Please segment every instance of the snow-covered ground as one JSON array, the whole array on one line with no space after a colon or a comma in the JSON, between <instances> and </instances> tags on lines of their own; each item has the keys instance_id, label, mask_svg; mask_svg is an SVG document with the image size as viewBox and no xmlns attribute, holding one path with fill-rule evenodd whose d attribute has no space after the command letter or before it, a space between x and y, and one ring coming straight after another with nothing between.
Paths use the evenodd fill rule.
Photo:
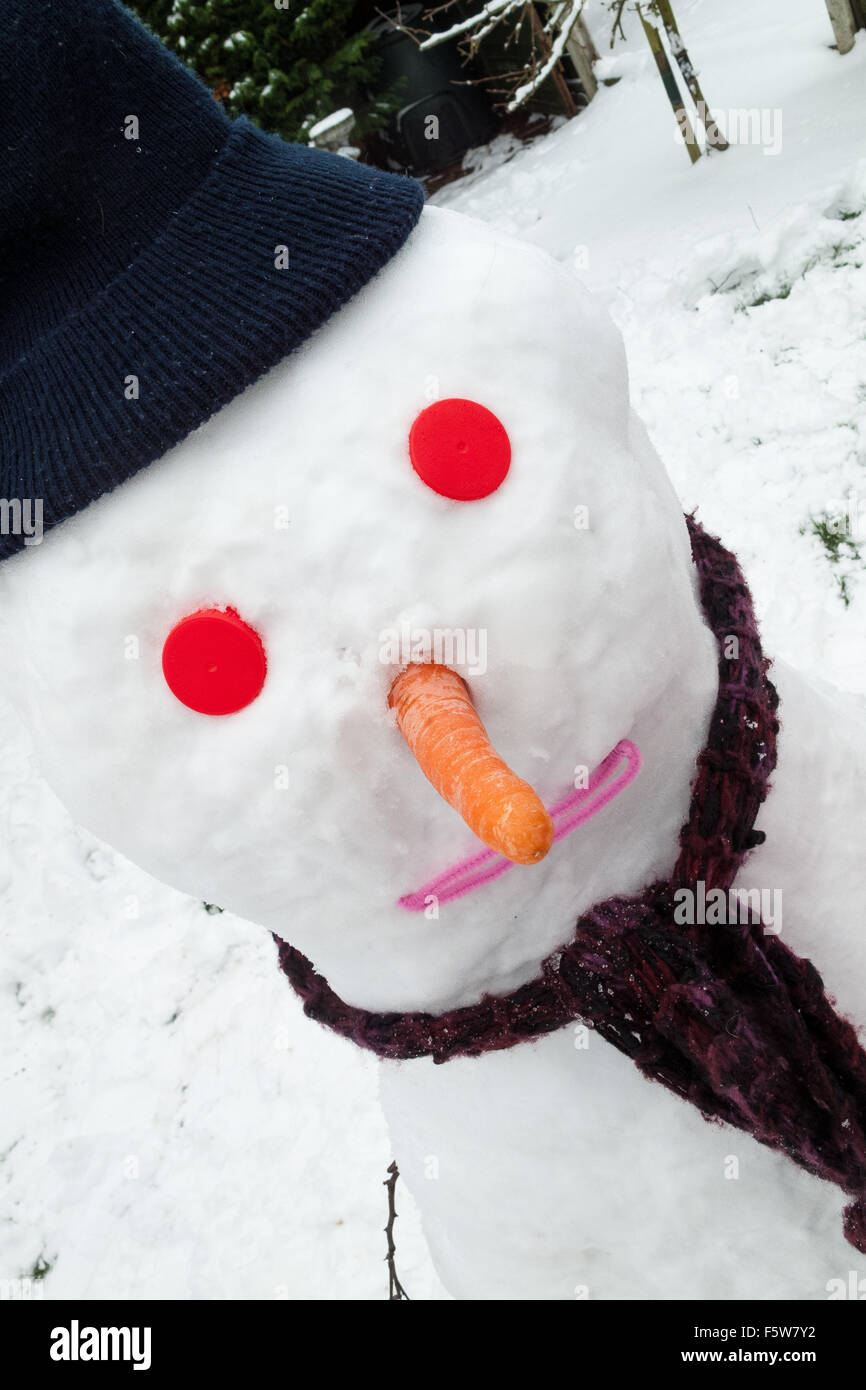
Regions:
<instances>
[{"instance_id":1,"label":"snow-covered ground","mask_svg":"<svg viewBox=\"0 0 866 1390\"><path fill-rule=\"evenodd\" d=\"M33 769L27 738L4 711L0 747L0 1053L0 1282L36 1274L44 1297L366 1299L386 1296L384 1179L390 1154L371 1061L306 1021L275 967L273 946L261 930L169 891L76 828ZM582 116L524 150L504 140L471 157L477 171L437 195L436 202L482 218L572 261L609 304L626 337L634 397L683 499L738 552L753 585L768 650L852 687L866 689L866 581L856 555L858 532L866 556L866 171L866 34L844 60L835 53L823 0L677 0L677 15L716 111L766 110L767 147L745 143L692 166L673 136L672 118L648 49L633 19L611 58L600 0L587 11L609 76L619 75ZM400 1274L413 1298L443 1298L405 1191L397 1227ZM810 521L847 508L853 514L852 540L835 566Z\"/></svg>"}]
</instances>

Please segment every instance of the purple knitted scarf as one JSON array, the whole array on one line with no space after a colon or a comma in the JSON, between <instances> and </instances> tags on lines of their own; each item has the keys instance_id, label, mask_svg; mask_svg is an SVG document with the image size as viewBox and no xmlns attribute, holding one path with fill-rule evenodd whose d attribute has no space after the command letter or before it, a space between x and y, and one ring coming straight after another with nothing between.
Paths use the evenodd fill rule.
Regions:
<instances>
[{"instance_id":1,"label":"purple knitted scarf","mask_svg":"<svg viewBox=\"0 0 866 1390\"><path fill-rule=\"evenodd\" d=\"M777 698L761 648L749 592L734 556L689 517L688 524L704 614L719 644L719 691L706 746L698 757L688 820L680 835L680 854L668 880L655 882L637 896L608 898L580 917L571 941L544 960L539 977L503 996L486 996L477 1003L435 1015L419 1012L371 1012L345 1004L300 952L278 939L280 964L310 1017L386 1059L431 1057L438 1063L517 1045L578 1021L590 1027L631 1058L642 1073L695 1105L707 1119L727 1122L788 1157L814 1175L836 1183L853 1198L842 1217L845 1237L866 1254L866 1057L852 1025L837 1014L814 967L765 930L759 920L727 925L677 925L674 893L680 888L728 890L750 850L764 838L753 826L776 763Z\"/></svg>"}]
</instances>

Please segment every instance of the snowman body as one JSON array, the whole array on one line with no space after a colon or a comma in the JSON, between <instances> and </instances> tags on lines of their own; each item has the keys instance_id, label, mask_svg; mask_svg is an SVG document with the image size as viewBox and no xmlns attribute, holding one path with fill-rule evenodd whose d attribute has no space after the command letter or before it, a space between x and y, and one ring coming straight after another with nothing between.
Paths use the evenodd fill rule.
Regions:
<instances>
[{"instance_id":1,"label":"snowman body","mask_svg":"<svg viewBox=\"0 0 866 1390\"><path fill-rule=\"evenodd\" d=\"M9 693L32 730L41 767L76 819L163 881L257 922L299 948L347 1002L368 1009L441 1011L526 983L591 904L669 873L717 691L717 645L702 618L683 514L658 458L630 408L622 344L606 316L557 263L465 219L429 209L401 253L299 351L160 460L0 568L0 621ZM823 1295L827 1278L845 1276L852 1258L839 1233L840 1197L743 1136L708 1124L597 1039L566 1029L535 1044L438 1067L421 1061L383 1066L383 1096L401 1169L419 1204L446 1287L463 1297ZM495 747L550 805L625 738L639 746L644 764L637 781L536 865L516 868L433 914L407 912L399 901L479 846L425 780L400 737L386 699L406 645L423 645L445 633ZM862 705L785 674L779 769L761 819L768 841L746 864L747 885L782 890L785 940L823 969L843 1011L866 1018L859 930L843 908L866 878L855 848L864 770ZM268 669L259 695L230 716L209 716L179 703L164 680L160 654L178 621L204 609L231 609L261 637ZM414 420L433 400L474 400L495 414L510 438L511 466L501 486L482 499L457 503L433 492L411 467L406 443Z\"/></svg>"}]
</instances>

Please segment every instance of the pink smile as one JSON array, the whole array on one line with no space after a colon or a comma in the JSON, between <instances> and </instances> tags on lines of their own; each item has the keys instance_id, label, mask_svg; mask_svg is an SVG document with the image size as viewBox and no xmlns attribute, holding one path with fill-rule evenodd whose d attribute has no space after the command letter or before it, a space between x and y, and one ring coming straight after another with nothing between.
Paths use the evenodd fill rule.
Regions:
<instances>
[{"instance_id":1,"label":"pink smile","mask_svg":"<svg viewBox=\"0 0 866 1390\"><path fill-rule=\"evenodd\" d=\"M586 787L574 790L547 809L555 824L554 842L558 841L592 818L621 793L635 779L641 768L641 752L631 740L624 739L619 742L590 776ZM459 898L490 882L517 866L510 860L490 849L485 849L452 866L419 889L398 899L398 905L410 912L422 912L434 898L440 904Z\"/></svg>"}]
</instances>

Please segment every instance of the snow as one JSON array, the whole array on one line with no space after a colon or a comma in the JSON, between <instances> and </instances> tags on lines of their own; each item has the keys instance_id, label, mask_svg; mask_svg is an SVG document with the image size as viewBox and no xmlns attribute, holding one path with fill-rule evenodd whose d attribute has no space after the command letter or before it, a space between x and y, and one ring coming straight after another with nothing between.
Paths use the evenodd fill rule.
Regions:
<instances>
[{"instance_id":1,"label":"snow","mask_svg":"<svg viewBox=\"0 0 866 1390\"><path fill-rule=\"evenodd\" d=\"M351 108L340 108L317 122L308 132L308 137L312 140L353 119L354 114Z\"/></svg>"},{"instance_id":2,"label":"snow","mask_svg":"<svg viewBox=\"0 0 866 1390\"><path fill-rule=\"evenodd\" d=\"M602 545L571 591L574 659L539 705L531 681L554 641L543 608L530 613L518 594L524 574L553 587L566 545L563 526L546 570L536 533L549 506L588 502L601 517L614 482L600 470L581 473L581 496L563 498L565 468L610 455L619 417L616 353L586 302L563 306L565 280L547 282L533 257L477 239L445 267L435 219L426 218L415 249L429 272L415 318L430 336L405 339L405 257L325 331L312 351L284 367L113 500L105 526L94 510L0 573L21 684L37 681L43 704L19 690L53 780L84 823L190 892L167 888L73 822L36 771L28 737L9 709L0 754L2 933L0 1163L5 1205L0 1280L47 1266L46 1297L383 1298L385 1170L393 1153L376 1100L376 1065L304 1019L260 926L201 906L214 900L278 928L286 881L311 883L283 924L289 939L323 959L334 984L366 992L407 928L389 912L420 834L433 871L466 843L459 822L431 815L426 786L391 748L391 727L367 719L384 677L363 630L372 593L377 628L387 626L401 581L437 563L447 520L434 498L414 508L397 466L406 423L432 390L491 398L526 450L543 448L555 482L519 492L521 535L494 527L463 573L405 601L408 615L431 627L443 609L479 626L501 592L493 637L528 650L527 666L484 696L500 745L553 792L565 756L554 714L580 695L591 658L602 658L604 623L580 622L592 602L624 605ZM857 558L846 558L849 604L809 518L849 510L863 532L866 363L864 344L864 38L840 59L820 0L678 1L677 15L709 101L724 111L782 111L781 152L741 143L690 168L644 40L632 20L627 47L604 64L622 75L579 117L523 151L500 139L471 175L434 199L548 251L600 295L625 335L632 396L682 499L739 554L757 602L767 651L848 687L866 691L866 583ZM317 735L302 747L293 710L265 703L223 739L168 710L151 659L173 609L211 598L228 571L234 600L287 656L276 669L277 691L291 687L293 660L314 673L305 707ZM452 1063L427 1074L420 1109L387 1077L390 1110L404 1121L406 1166L432 1213L484 1205L466 1175L466 1154L439 1142L435 1117L478 1102L465 1082L473 1063ZM657 586L647 584L644 663L595 671L607 700L589 718L582 755L591 762L628 729L622 688L643 693L673 642L650 622ZM733 1151L780 1184L774 1211L797 1211L800 1228L780 1239L770 1283L797 1265L797 1241L838 1220L839 1199L736 1137ZM644 1085L612 1050L593 1061L611 1075L600 1117L607 1143L586 1146L585 1240L607 1164L629 1158L624 1140ZM669 1180L696 1214L706 1198L690 1158L709 1142L702 1122L654 1091L641 1143L657 1166L670 1160L670 1126L682 1122L685 1138ZM387 985L407 999L422 986L443 1001L482 978L486 940L471 897L446 970L436 955ZM414 1298L444 1298L404 1185L398 1189L399 1275ZM621 1238L632 1267L556 1278L624 1297L653 1231L635 1232L626 1210L597 1230ZM628 491L617 521L638 570L651 565L657 530L639 525L641 505L665 512L663 481ZM292 807L277 809L264 781L288 759L300 822L317 815L317 845L295 874ZM768 1210L759 1182L722 1184L714 1212L760 1232ZM496 1092L502 1067L525 1069L523 1130L544 1125L543 1097L525 1049L488 1070ZM350 636L334 700L335 665L316 664L313 636L335 638L332 596L340 591ZM252 565L237 508L225 508L239 457L261 511L248 522L259 550ZM476 288L501 305L489 322L476 313L458 339L458 299ZM401 516L383 559L373 556L364 532L383 514ZM492 963L507 984L527 965L518 934ZM593 864L587 892L622 890L622 863ZM326 782L315 752L333 741L345 756L342 786ZM572 1067L574 1042L545 1042L553 1070ZM204 840L170 810L176 779ZM371 793L342 816L347 774ZM652 854L630 825L630 872ZM150 541L152 507L171 537L167 553ZM841 1243L830 1267L842 1278L859 1257ZM665 1289L690 1277L688 1264L652 1274ZM694 633L693 698L700 707L703 654ZM340 914L319 927L316 901L326 889ZM507 1278L489 1252L482 1296ZM682 789L674 776L661 837L671 829ZM269 535L274 506L289 504L286 535ZM351 458L352 488L320 466ZM438 1154L442 1176L421 1188L418 1169ZM123 640L140 635L144 659L122 663ZM229 902L244 857L258 876ZM587 22L606 53L601 6L592 4ZM90 659L80 678L68 678L77 641ZM530 390L545 407L525 420L517 403ZM307 419L326 421L324 444L303 433ZM123 557L136 556L141 582L130 590ZM158 745L168 755L155 780L146 763ZM218 555L202 553L201 535L219 536ZM513 1145L507 1105L496 1125ZM650 462L635 426L627 444ZM517 729L508 727L509 700L523 712ZM729 1251L731 1292L743 1270ZM513 1176L502 1159L499 1201ZM242 788L225 772L242 758ZM367 978L353 956L371 952ZM455 547L471 526L458 515ZM280 726L279 749L261 731ZM327 846L328 879L315 879Z\"/></svg>"}]
</instances>

